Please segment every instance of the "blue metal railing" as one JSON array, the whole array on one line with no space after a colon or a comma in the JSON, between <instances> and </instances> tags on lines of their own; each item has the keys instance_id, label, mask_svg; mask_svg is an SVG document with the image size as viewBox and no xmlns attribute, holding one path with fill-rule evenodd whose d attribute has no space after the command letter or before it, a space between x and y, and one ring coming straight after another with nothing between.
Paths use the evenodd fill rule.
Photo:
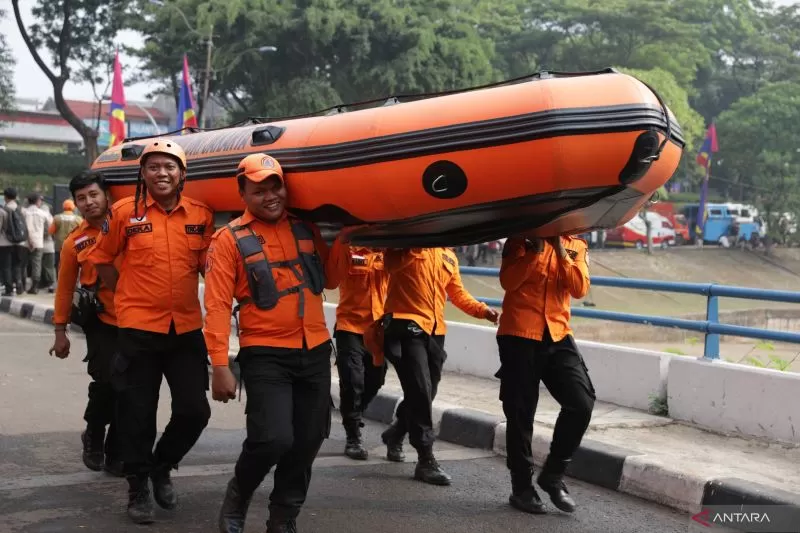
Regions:
<instances>
[{"instance_id":1,"label":"blue metal railing","mask_svg":"<svg viewBox=\"0 0 800 533\"><path fill-rule=\"evenodd\" d=\"M707 300L706 320L695 320L580 308L572 308L572 316L682 329L700 332L705 334L704 357L710 359L719 359L720 335L727 335L783 342L800 343L800 333L771 330L719 323L719 297L792 303L800 303L800 292L759 289L721 285L710 283L687 283L599 276L592 276L591 281L592 286L599 286L681 293L705 296ZM499 276L499 269L495 268L461 266L460 274L494 277ZM490 305L498 307L502 306L502 298L476 298Z\"/></svg>"}]
</instances>

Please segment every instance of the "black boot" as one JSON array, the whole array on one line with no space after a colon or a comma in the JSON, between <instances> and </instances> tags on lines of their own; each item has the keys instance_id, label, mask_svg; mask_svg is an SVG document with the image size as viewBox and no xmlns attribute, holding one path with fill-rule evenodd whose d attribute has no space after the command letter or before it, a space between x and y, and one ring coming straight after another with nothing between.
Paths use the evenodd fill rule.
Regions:
<instances>
[{"instance_id":1,"label":"black boot","mask_svg":"<svg viewBox=\"0 0 800 533\"><path fill-rule=\"evenodd\" d=\"M107 455L105 459L104 470L109 474L116 477L124 477L124 473L123 462L117 459L115 459Z\"/></svg>"},{"instance_id":2,"label":"black boot","mask_svg":"<svg viewBox=\"0 0 800 533\"><path fill-rule=\"evenodd\" d=\"M381 438L384 443L387 447L387 460L395 462L405 462L405 456L403 450L403 441L405 437L405 431L395 423L390 426L382 433Z\"/></svg>"},{"instance_id":3,"label":"black boot","mask_svg":"<svg viewBox=\"0 0 800 533\"><path fill-rule=\"evenodd\" d=\"M436 460L431 450L418 451L418 462L415 471L414 478L429 484L435 485L446 486L451 484L451 477L445 473Z\"/></svg>"},{"instance_id":4,"label":"black boot","mask_svg":"<svg viewBox=\"0 0 800 533\"><path fill-rule=\"evenodd\" d=\"M297 533L296 523L294 519L284 520L278 519L274 519L271 517L267 522L267 526L266 533Z\"/></svg>"},{"instance_id":5,"label":"black boot","mask_svg":"<svg viewBox=\"0 0 800 533\"><path fill-rule=\"evenodd\" d=\"M127 513L131 520L138 524L148 524L154 522L154 510L149 487L149 478L145 475L134 475L126 477L129 484L129 497L127 509Z\"/></svg>"},{"instance_id":6,"label":"black boot","mask_svg":"<svg viewBox=\"0 0 800 533\"><path fill-rule=\"evenodd\" d=\"M563 480L565 471L570 460L551 460L549 456L537 480L538 485L549 495L551 500L556 507L562 511L571 513L575 510L576 505L569 493Z\"/></svg>"},{"instance_id":7,"label":"black boot","mask_svg":"<svg viewBox=\"0 0 800 533\"><path fill-rule=\"evenodd\" d=\"M250 503L252 495L244 495L240 492L240 488L236 477L234 476L228 483L226 492L219 515L219 529L220 533L243 533L245 524L246 516Z\"/></svg>"},{"instance_id":8,"label":"black boot","mask_svg":"<svg viewBox=\"0 0 800 533\"><path fill-rule=\"evenodd\" d=\"M105 426L87 426L86 430L82 433L81 438L83 446L82 457L85 466L94 471L103 471L104 455Z\"/></svg>"},{"instance_id":9,"label":"black boot","mask_svg":"<svg viewBox=\"0 0 800 533\"><path fill-rule=\"evenodd\" d=\"M368 460L368 452L364 447L361 432L359 425L353 426L345 426L346 438L345 455L354 460Z\"/></svg>"},{"instance_id":10,"label":"black boot","mask_svg":"<svg viewBox=\"0 0 800 533\"><path fill-rule=\"evenodd\" d=\"M512 493L509 499L509 503L514 507L522 511L533 514L545 514L546 510L542 502L532 484L532 471L530 471L511 474L512 484Z\"/></svg>"},{"instance_id":11,"label":"black boot","mask_svg":"<svg viewBox=\"0 0 800 533\"><path fill-rule=\"evenodd\" d=\"M156 503L164 509L170 510L175 508L177 504L177 497L170 476L170 471L173 467L173 465L162 463L153 468L150 475L153 485L153 490Z\"/></svg>"}]
</instances>

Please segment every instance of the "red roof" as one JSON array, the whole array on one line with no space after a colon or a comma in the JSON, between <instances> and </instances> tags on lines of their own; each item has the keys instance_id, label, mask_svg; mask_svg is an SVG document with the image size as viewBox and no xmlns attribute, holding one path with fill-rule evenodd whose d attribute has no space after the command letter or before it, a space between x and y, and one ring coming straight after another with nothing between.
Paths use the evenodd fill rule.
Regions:
<instances>
[{"instance_id":1,"label":"red roof","mask_svg":"<svg viewBox=\"0 0 800 533\"><path fill-rule=\"evenodd\" d=\"M72 100L66 100L67 104L78 117L82 119L87 119L96 118L98 114L98 109L97 102ZM139 107L128 104L125 108L125 114L127 119L149 120L149 117ZM156 122L161 122L168 123L169 119L162 113L158 109L150 107L144 107L153 117ZM100 112L101 117L108 117L110 103L103 103Z\"/></svg>"},{"instance_id":2,"label":"red roof","mask_svg":"<svg viewBox=\"0 0 800 533\"><path fill-rule=\"evenodd\" d=\"M27 123L44 125L63 126L69 126L69 123L57 114L20 111L11 111L7 113L0 113L0 122L19 123Z\"/></svg>"}]
</instances>

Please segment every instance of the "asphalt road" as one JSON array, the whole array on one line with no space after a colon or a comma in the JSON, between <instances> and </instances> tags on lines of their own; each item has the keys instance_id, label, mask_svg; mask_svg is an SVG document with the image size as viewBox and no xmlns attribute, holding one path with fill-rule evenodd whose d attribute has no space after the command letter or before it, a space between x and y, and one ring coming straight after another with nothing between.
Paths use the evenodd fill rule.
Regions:
<instances>
[{"instance_id":1,"label":"asphalt road","mask_svg":"<svg viewBox=\"0 0 800 533\"><path fill-rule=\"evenodd\" d=\"M0 484L0 532L79 532L153 532L166 533L215 532L217 511L243 438L243 403L213 404L209 427L174 476L180 500L176 511L157 510L157 522L149 526L135 526L125 516L126 486L124 480L86 470L80 460L80 434L88 377L85 372L83 339L73 334L73 355L63 362L47 356L52 340L50 327L0 314ZM365 437L372 449L370 461L356 463L342 456L345 435L337 419L330 439L325 443L315 465L308 501L297 523L301 532L368 533L453 532L510 533L519 532L582 533L685 532L691 530L689 516L639 499L572 480L567 482L580 507L570 516L552 508L547 516L529 516L508 507L509 482L504 460L486 452L437 443L438 456L444 468L455 478L451 487L432 487L413 480L414 456L407 447L407 464L396 464L383 461L379 436L382 426L368 422ZM264 532L266 506L273 479L269 476L253 500L246 532ZM168 413L168 393L163 389L159 428L163 429Z\"/></svg>"}]
</instances>

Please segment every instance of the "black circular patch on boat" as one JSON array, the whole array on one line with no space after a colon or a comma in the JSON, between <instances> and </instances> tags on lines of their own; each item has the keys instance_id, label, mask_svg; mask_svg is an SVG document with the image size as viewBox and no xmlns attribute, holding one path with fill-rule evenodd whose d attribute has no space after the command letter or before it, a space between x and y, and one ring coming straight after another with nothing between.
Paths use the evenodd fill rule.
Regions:
<instances>
[{"instance_id":1,"label":"black circular patch on boat","mask_svg":"<svg viewBox=\"0 0 800 533\"><path fill-rule=\"evenodd\" d=\"M441 199L450 199L455 198L464 193L467 187L467 177L463 170L453 162L443 160L432 163L424 172L422 178L423 186L426 192L432 196Z\"/></svg>"}]
</instances>

